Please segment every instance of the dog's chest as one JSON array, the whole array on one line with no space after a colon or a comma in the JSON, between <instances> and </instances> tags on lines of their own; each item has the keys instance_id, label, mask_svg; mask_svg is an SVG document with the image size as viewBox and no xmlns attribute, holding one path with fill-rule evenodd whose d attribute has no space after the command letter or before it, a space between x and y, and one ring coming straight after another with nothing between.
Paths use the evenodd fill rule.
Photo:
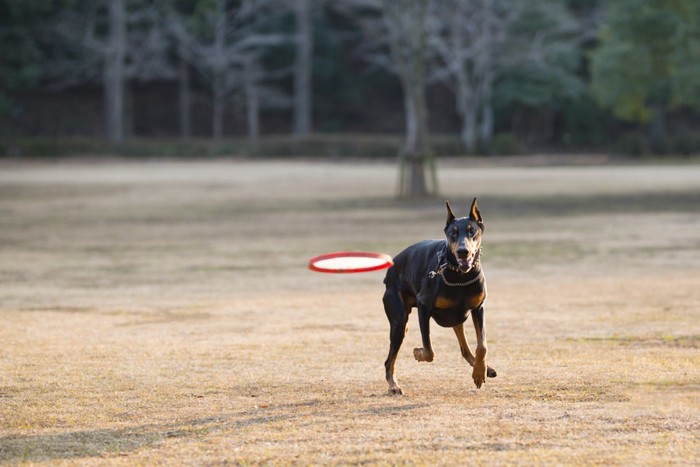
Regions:
<instances>
[{"instance_id":1,"label":"dog's chest","mask_svg":"<svg viewBox=\"0 0 700 467\"><path fill-rule=\"evenodd\" d=\"M462 300L457 300L446 297L439 297L436 298L434 307L430 311L430 315L435 321L439 325L443 327L453 327L464 322L469 314L469 308L467 308Z\"/></svg>"},{"instance_id":2,"label":"dog's chest","mask_svg":"<svg viewBox=\"0 0 700 467\"><path fill-rule=\"evenodd\" d=\"M470 310L476 308L482 304L485 298L485 291L483 288L479 288L475 293L466 295L457 293L438 293L433 303L433 308L441 310L450 310L452 309L461 311L466 310Z\"/></svg>"},{"instance_id":3,"label":"dog's chest","mask_svg":"<svg viewBox=\"0 0 700 467\"><path fill-rule=\"evenodd\" d=\"M434 303L434 307L440 309L446 309L455 308L459 306L461 302L461 300L452 297L448 297L440 295L439 294Z\"/></svg>"}]
</instances>

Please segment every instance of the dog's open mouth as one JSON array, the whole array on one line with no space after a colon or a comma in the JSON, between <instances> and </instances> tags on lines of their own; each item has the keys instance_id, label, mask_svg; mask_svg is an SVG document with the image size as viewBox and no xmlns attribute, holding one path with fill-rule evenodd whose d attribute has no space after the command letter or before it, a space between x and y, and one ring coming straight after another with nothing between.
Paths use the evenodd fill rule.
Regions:
<instances>
[{"instance_id":1,"label":"dog's open mouth","mask_svg":"<svg viewBox=\"0 0 700 467\"><path fill-rule=\"evenodd\" d=\"M473 256L466 258L457 258L458 266L461 272L468 272L471 268L473 264L473 260L474 258Z\"/></svg>"}]
</instances>

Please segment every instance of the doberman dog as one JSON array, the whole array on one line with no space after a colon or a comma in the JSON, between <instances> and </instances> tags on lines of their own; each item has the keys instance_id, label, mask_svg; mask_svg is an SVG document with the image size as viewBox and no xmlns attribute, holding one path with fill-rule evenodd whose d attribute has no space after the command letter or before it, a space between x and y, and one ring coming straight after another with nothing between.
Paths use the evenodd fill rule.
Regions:
<instances>
[{"instance_id":1,"label":"doberman dog","mask_svg":"<svg viewBox=\"0 0 700 467\"><path fill-rule=\"evenodd\" d=\"M472 377L477 387L481 387L487 377L496 377L496 371L486 365L487 346L484 329L484 302L487 294L484 275L480 265L481 245L484 225L475 197L468 217L456 218L447 202L447 219L444 231L447 240L425 240L408 247L395 257L393 266L388 269L384 282L387 287L382 301L390 324L390 349L385 365L390 394L404 394L394 378L395 361L407 330L408 317L413 307L417 307L423 347L414 349L414 356L417 361L432 362L434 357L429 330L431 317L442 327L452 327L458 339L462 355L473 368ZM474 356L470 351L463 326L470 312L476 333L477 345Z\"/></svg>"}]
</instances>

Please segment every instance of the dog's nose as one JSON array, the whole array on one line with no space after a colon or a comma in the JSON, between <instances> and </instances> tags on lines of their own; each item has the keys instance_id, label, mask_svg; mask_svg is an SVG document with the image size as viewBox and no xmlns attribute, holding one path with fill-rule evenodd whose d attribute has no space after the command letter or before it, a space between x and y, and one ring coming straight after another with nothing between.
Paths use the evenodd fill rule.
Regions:
<instances>
[{"instance_id":1,"label":"dog's nose","mask_svg":"<svg viewBox=\"0 0 700 467\"><path fill-rule=\"evenodd\" d=\"M465 248L459 248L457 251L457 255L462 258L465 257L466 257L469 255L469 251Z\"/></svg>"}]
</instances>

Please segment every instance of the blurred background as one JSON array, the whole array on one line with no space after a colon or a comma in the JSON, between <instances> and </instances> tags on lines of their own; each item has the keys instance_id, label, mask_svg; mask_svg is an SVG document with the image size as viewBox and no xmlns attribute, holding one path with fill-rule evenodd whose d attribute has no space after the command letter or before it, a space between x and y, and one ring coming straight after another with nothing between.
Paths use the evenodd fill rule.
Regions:
<instances>
[{"instance_id":1,"label":"blurred background","mask_svg":"<svg viewBox=\"0 0 700 467\"><path fill-rule=\"evenodd\" d=\"M394 157L398 153L423 159L432 155L606 152L630 156L694 154L700 147L700 2L693 0L394 0L0 0L0 154L5 156L116 153L139 156L192 156L225 154L365 156Z\"/></svg>"}]
</instances>

